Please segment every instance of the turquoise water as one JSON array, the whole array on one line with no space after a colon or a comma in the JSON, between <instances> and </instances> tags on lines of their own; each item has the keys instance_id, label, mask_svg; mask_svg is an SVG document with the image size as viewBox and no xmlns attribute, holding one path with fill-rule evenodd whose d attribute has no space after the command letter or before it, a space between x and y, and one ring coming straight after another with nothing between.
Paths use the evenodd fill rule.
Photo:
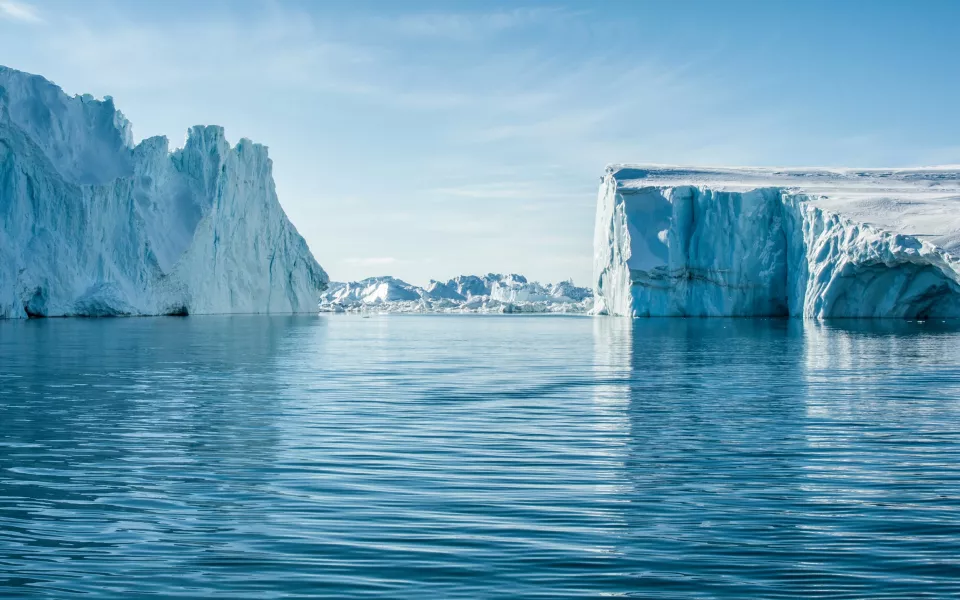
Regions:
<instances>
[{"instance_id":1,"label":"turquoise water","mask_svg":"<svg viewBox=\"0 0 960 600\"><path fill-rule=\"evenodd\" d=\"M548 598L616 596L651 598L943 598L960 594L960 328L946 323L857 323L828 326L785 320L632 320L610 318L332 315L296 318L236 317L0 322L0 597L91 598Z\"/></svg>"}]
</instances>

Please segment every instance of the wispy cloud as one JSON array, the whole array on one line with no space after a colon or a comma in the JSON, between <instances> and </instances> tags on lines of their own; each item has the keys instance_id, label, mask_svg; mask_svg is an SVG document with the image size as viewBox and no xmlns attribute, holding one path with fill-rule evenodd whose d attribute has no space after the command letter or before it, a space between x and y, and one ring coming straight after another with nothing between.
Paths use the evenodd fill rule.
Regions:
<instances>
[{"instance_id":1,"label":"wispy cloud","mask_svg":"<svg viewBox=\"0 0 960 600\"><path fill-rule=\"evenodd\" d=\"M390 26L394 32L403 35L419 37L433 37L464 41L479 39L513 29L542 23L548 20L561 18L569 13L557 8L542 7L524 8L508 10L498 10L486 12L428 12L401 16L390 20Z\"/></svg>"},{"instance_id":2,"label":"wispy cloud","mask_svg":"<svg viewBox=\"0 0 960 600\"><path fill-rule=\"evenodd\" d=\"M37 23L43 20L36 9L32 6L28 4L11 0L0 0L0 18L32 23Z\"/></svg>"},{"instance_id":3,"label":"wispy cloud","mask_svg":"<svg viewBox=\"0 0 960 600\"><path fill-rule=\"evenodd\" d=\"M255 73L259 83L278 86L336 90L341 85L345 93L366 93L367 89L361 82L346 76L358 65L371 59L361 44L341 43L325 38L309 20L298 20L295 15L279 15L250 25L226 18L197 23L190 20L161 27L141 21L131 21L119 12L101 18L97 23L73 19L64 21L56 35L46 41L46 47L64 61L90 68L90 75L101 73L113 84L136 88L199 85L241 84Z\"/></svg>"}]
</instances>

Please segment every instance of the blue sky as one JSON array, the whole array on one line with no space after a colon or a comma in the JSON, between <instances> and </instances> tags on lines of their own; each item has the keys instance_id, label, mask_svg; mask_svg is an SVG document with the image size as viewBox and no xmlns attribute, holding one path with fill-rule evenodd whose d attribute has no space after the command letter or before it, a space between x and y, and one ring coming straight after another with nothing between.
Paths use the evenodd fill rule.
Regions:
<instances>
[{"instance_id":1,"label":"blue sky","mask_svg":"<svg viewBox=\"0 0 960 600\"><path fill-rule=\"evenodd\" d=\"M601 2L209 2L55 2L0 0L0 64L44 75L69 92L111 96L133 123L136 140L162 133L180 146L190 124L222 124L232 143L245 136L269 146L281 202L322 265L338 280L390 273L418 284L467 272L519 272L541 280L591 281L593 223L598 179L607 162L649 162L711 165L890 166L960 163L959 2Z\"/></svg>"}]
</instances>

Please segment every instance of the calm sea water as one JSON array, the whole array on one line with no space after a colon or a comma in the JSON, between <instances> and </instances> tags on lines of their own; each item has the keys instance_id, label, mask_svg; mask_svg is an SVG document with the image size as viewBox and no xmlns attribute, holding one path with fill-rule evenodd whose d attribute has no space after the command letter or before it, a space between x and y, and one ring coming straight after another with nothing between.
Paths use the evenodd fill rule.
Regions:
<instances>
[{"instance_id":1,"label":"calm sea water","mask_svg":"<svg viewBox=\"0 0 960 600\"><path fill-rule=\"evenodd\" d=\"M534 317L333 315L296 318L227 317L0 322L0 597L91 598L545 598L627 596L650 598L941 598L960 595L960 326L941 323L850 323L832 326L781 320L646 320Z\"/></svg>"}]
</instances>

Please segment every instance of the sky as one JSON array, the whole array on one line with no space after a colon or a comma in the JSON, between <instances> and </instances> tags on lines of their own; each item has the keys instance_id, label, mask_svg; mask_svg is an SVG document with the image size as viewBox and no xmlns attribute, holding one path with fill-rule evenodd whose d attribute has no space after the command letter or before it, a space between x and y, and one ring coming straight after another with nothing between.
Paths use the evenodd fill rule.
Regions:
<instances>
[{"instance_id":1,"label":"sky","mask_svg":"<svg viewBox=\"0 0 960 600\"><path fill-rule=\"evenodd\" d=\"M545 282L571 278L581 286L592 283L593 227L599 178L607 164L626 162L708 165L897 167L960 163L960 64L960 2L862 2L660 1L548 2L254 1L246 0L145 2L0 0L0 64L45 76L71 94L110 95L132 123L135 140L162 134L181 147L189 125L222 124L231 143L245 137L269 146L280 203L334 281L390 274L418 284L462 274L514 271Z\"/></svg>"}]
</instances>

